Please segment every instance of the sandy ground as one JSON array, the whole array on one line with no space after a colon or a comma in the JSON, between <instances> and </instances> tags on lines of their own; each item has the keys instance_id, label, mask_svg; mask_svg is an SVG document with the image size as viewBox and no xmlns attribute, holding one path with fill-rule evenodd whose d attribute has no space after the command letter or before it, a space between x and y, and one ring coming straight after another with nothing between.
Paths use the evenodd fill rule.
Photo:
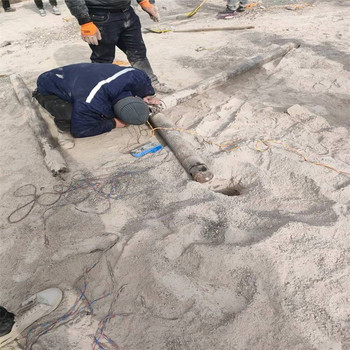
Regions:
<instances>
[{"instance_id":1,"label":"sandy ground","mask_svg":"<svg viewBox=\"0 0 350 350\"><path fill-rule=\"evenodd\" d=\"M177 29L239 25L255 25L254 30L234 32L144 34L150 60L158 78L178 90L230 67L236 63L290 41L299 41L301 46L284 57L201 95L165 113L180 128L195 130L196 136L183 134L206 159L215 176L214 181L204 185L191 181L167 147L159 153L136 160L128 154L129 149L152 138L146 127L117 130L97 137L76 140L76 148L63 152L71 171L62 178L53 178L46 169L39 149L12 89L8 75L19 72L32 89L40 72L62 65L89 60L89 48L79 39L79 26L61 3L62 16L39 17L32 2L20 2L15 13L0 13L1 42L10 41L11 45L0 47L0 107L2 111L0 171L1 181L1 281L0 304L15 312L20 300L42 289L56 285L64 291L64 300L58 309L41 322L56 322L44 336L40 325L19 341L21 348L43 349L205 350L242 349L350 350L349 204L350 192L349 92L350 88L349 0L317 1L296 11L280 7L287 2L270 1L231 21L215 20L215 13L225 6L225 1L211 0L190 21L174 21L174 15L193 9L193 1L157 1L163 20L157 27ZM155 27L143 13L138 12L145 27ZM224 142L233 140L236 148L223 150ZM117 59L124 60L125 56L118 51Z\"/></svg>"}]
</instances>

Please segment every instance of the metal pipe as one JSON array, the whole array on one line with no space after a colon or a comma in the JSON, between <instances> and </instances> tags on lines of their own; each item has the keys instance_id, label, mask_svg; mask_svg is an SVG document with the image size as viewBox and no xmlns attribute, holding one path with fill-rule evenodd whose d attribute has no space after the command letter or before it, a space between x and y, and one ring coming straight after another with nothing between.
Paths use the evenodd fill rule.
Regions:
<instances>
[{"instance_id":1,"label":"metal pipe","mask_svg":"<svg viewBox=\"0 0 350 350\"><path fill-rule=\"evenodd\" d=\"M29 124L34 133L44 156L44 161L46 165L51 172L55 176L63 172L67 171L67 165L60 151L56 148L56 144L50 132L46 123L43 119L37 107L32 104L30 92L20 75L13 74L10 77L11 82L19 101L24 108L25 114L28 119Z\"/></svg>"},{"instance_id":2,"label":"metal pipe","mask_svg":"<svg viewBox=\"0 0 350 350\"><path fill-rule=\"evenodd\" d=\"M271 61L284 56L286 54L291 50L300 46L298 43L289 43L267 53L255 56L235 65L229 70L217 74L211 77L205 79L191 86L173 94L165 96L162 100L165 105L165 108L171 108L192 98L201 93L214 87L219 84L222 84L229 80L250 70L258 68Z\"/></svg>"},{"instance_id":3,"label":"metal pipe","mask_svg":"<svg viewBox=\"0 0 350 350\"><path fill-rule=\"evenodd\" d=\"M164 97L162 100L165 106L165 109L173 107L190 99L201 93L227 81L250 70L260 67L266 63L278 58L282 57L291 50L301 45L294 43L288 43L270 52L256 56L236 65L229 70L225 71L203 80L185 89L170 95ZM159 133L169 146L187 172L191 175L194 180L202 183L209 181L213 178L213 174L206 165L206 162L193 150L193 146L182 137L181 132L163 129L176 129L176 126L171 123L162 113L155 113L150 117L150 121L154 128L158 128Z\"/></svg>"},{"instance_id":4,"label":"metal pipe","mask_svg":"<svg viewBox=\"0 0 350 350\"><path fill-rule=\"evenodd\" d=\"M209 181L213 178L213 174L207 167L204 160L200 156L194 152L193 147L189 142L185 140L179 131L173 130L165 130L168 129L174 129L176 128L163 113L158 113L151 117L151 122L154 127L160 127L165 128L157 130L167 144L173 152L184 168L192 177L196 181L202 183Z\"/></svg>"}]
</instances>

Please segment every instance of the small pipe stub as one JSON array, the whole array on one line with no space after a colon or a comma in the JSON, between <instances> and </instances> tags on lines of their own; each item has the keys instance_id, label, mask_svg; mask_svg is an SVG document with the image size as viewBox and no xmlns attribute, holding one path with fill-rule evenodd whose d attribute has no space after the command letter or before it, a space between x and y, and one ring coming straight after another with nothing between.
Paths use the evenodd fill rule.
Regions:
<instances>
[{"instance_id":1,"label":"small pipe stub","mask_svg":"<svg viewBox=\"0 0 350 350\"><path fill-rule=\"evenodd\" d=\"M200 183L204 183L210 181L214 177L213 173L209 170L205 164L200 164L192 167L191 168L189 172L194 180Z\"/></svg>"}]
</instances>

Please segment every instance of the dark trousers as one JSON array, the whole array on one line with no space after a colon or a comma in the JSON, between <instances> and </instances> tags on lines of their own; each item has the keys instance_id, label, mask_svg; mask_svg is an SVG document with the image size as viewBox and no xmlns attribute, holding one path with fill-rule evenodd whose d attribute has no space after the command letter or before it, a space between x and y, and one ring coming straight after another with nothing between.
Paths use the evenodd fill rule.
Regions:
<instances>
[{"instance_id":1,"label":"dark trousers","mask_svg":"<svg viewBox=\"0 0 350 350\"><path fill-rule=\"evenodd\" d=\"M10 8L10 1L8 0L2 0L2 5L4 9Z\"/></svg>"},{"instance_id":2,"label":"dark trousers","mask_svg":"<svg viewBox=\"0 0 350 350\"><path fill-rule=\"evenodd\" d=\"M131 65L134 67L145 71L150 78L152 82L156 82L157 78L154 74L146 55L146 49L141 32L141 24L139 18L131 7L123 11L114 13L108 12L94 11L90 9L90 15L94 24L99 28L102 38L98 45L90 45L91 50L92 50L91 61L95 63L113 63L115 56L115 46L116 46L125 53Z\"/></svg>"},{"instance_id":3,"label":"dark trousers","mask_svg":"<svg viewBox=\"0 0 350 350\"><path fill-rule=\"evenodd\" d=\"M13 314L9 312L4 308L0 306L0 337L5 335L11 332L12 327L14 323L14 314Z\"/></svg>"},{"instance_id":4,"label":"dark trousers","mask_svg":"<svg viewBox=\"0 0 350 350\"><path fill-rule=\"evenodd\" d=\"M68 102L61 99L55 95L44 95L35 90L33 93L33 97L35 97L41 106L47 110L53 117L55 123L59 130L64 131L70 131L71 118L72 112L72 103Z\"/></svg>"},{"instance_id":5,"label":"dark trousers","mask_svg":"<svg viewBox=\"0 0 350 350\"><path fill-rule=\"evenodd\" d=\"M38 9L43 9L43 4L42 0L34 0L35 3ZM52 7L53 6L57 6L57 1L55 0L49 0L49 1Z\"/></svg>"}]
</instances>

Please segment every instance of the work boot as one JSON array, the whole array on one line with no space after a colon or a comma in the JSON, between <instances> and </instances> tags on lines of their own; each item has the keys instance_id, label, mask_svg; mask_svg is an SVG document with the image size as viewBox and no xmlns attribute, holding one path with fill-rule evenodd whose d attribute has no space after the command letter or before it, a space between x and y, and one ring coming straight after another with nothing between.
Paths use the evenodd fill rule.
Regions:
<instances>
[{"instance_id":1,"label":"work boot","mask_svg":"<svg viewBox=\"0 0 350 350\"><path fill-rule=\"evenodd\" d=\"M46 17L46 13L45 9L39 9L39 12L40 16L44 17L45 15Z\"/></svg>"},{"instance_id":2,"label":"work boot","mask_svg":"<svg viewBox=\"0 0 350 350\"><path fill-rule=\"evenodd\" d=\"M5 8L4 11L7 12L14 12L17 10L15 8L7 7L9 8Z\"/></svg>"},{"instance_id":3,"label":"work boot","mask_svg":"<svg viewBox=\"0 0 350 350\"><path fill-rule=\"evenodd\" d=\"M154 82L152 82L152 85L156 92L157 92L161 94L169 94L174 92L174 90L170 88L170 87L163 83L161 83L158 81Z\"/></svg>"},{"instance_id":4,"label":"work boot","mask_svg":"<svg viewBox=\"0 0 350 350\"><path fill-rule=\"evenodd\" d=\"M231 9L227 7L225 11L221 12L218 13L217 16L218 19L230 19L234 18L237 14L236 10L231 10Z\"/></svg>"},{"instance_id":5,"label":"work boot","mask_svg":"<svg viewBox=\"0 0 350 350\"><path fill-rule=\"evenodd\" d=\"M52 9L53 14L57 15L61 15L61 13L57 7L58 6L53 6Z\"/></svg>"},{"instance_id":6,"label":"work boot","mask_svg":"<svg viewBox=\"0 0 350 350\"><path fill-rule=\"evenodd\" d=\"M75 144L74 139L70 132L65 131L58 129L58 137L57 135L58 144L64 149L70 149L74 148Z\"/></svg>"},{"instance_id":7,"label":"work boot","mask_svg":"<svg viewBox=\"0 0 350 350\"><path fill-rule=\"evenodd\" d=\"M241 5L240 4L236 11L239 12L244 12L245 11L245 7Z\"/></svg>"},{"instance_id":8,"label":"work boot","mask_svg":"<svg viewBox=\"0 0 350 350\"><path fill-rule=\"evenodd\" d=\"M21 333L31 325L38 320L43 317L47 315L56 309L60 303L62 299L62 291L57 288L49 288L34 295L22 303L18 312L18 314L15 318L15 322L10 332L5 335L0 337L0 348L2 348L9 343L18 338Z\"/></svg>"}]
</instances>

